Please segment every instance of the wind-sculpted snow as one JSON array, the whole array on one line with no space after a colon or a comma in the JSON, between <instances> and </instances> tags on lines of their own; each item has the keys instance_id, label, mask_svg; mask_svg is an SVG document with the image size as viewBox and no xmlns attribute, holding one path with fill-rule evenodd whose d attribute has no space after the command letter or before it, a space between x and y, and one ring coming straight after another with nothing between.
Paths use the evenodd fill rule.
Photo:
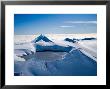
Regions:
<instances>
[{"instance_id":1,"label":"wind-sculpted snow","mask_svg":"<svg viewBox=\"0 0 110 89\"><path fill-rule=\"evenodd\" d=\"M97 59L97 40L93 39L95 40L87 40L77 41L79 42L75 45L79 48L80 48L80 51L85 54L85 55L90 57L91 58L96 61Z\"/></svg>"},{"instance_id":2,"label":"wind-sculpted snow","mask_svg":"<svg viewBox=\"0 0 110 89\"><path fill-rule=\"evenodd\" d=\"M60 59L64 58L64 56L68 53L66 52L59 52L47 51L43 51L41 52L37 52L33 54L26 55L18 56L25 59L26 61L31 59L34 58L37 60L51 61L56 60L62 60Z\"/></svg>"},{"instance_id":3,"label":"wind-sculpted snow","mask_svg":"<svg viewBox=\"0 0 110 89\"><path fill-rule=\"evenodd\" d=\"M15 72L22 73L22 75L29 76L39 76L37 75L42 76L44 75L47 76L45 75L50 76L48 75L55 76L70 76L68 75L75 76L93 76L97 75L97 64L96 62L92 60L88 57L82 53L78 50L72 50L71 52L66 54L64 58L61 60L48 61L44 60L46 61L42 60L38 60L34 58L33 58L22 63L20 62L15 62Z\"/></svg>"},{"instance_id":4,"label":"wind-sculpted snow","mask_svg":"<svg viewBox=\"0 0 110 89\"><path fill-rule=\"evenodd\" d=\"M14 44L15 44L14 49L14 70L15 76L96 76L97 74L97 62L94 60L92 59L97 58L97 54L96 50L97 48L96 41L97 41L96 39L92 40L78 40L74 43L75 42L64 41L64 39L62 40L58 40L54 38L53 40L43 35L41 35L37 37L35 36L31 38L31 36L27 37L32 40L27 41L26 37L22 39L23 36L19 38L23 40L19 42L18 37L17 40ZM83 39L85 39L84 36ZM71 38L72 39L75 37ZM63 36L62 38L64 38ZM26 42L25 40L26 38Z\"/></svg>"}]
</instances>

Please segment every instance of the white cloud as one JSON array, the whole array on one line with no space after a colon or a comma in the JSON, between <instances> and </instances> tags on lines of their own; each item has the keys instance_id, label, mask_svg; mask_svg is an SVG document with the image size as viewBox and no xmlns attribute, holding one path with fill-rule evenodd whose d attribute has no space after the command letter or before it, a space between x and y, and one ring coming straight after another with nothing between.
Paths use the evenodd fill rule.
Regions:
<instances>
[{"instance_id":1,"label":"white cloud","mask_svg":"<svg viewBox=\"0 0 110 89\"><path fill-rule=\"evenodd\" d=\"M64 25L59 27L64 28L70 28L74 26L68 26Z\"/></svg>"},{"instance_id":2,"label":"white cloud","mask_svg":"<svg viewBox=\"0 0 110 89\"><path fill-rule=\"evenodd\" d=\"M73 23L78 24L97 24L97 21L67 21L64 23L72 23L75 24Z\"/></svg>"}]
</instances>

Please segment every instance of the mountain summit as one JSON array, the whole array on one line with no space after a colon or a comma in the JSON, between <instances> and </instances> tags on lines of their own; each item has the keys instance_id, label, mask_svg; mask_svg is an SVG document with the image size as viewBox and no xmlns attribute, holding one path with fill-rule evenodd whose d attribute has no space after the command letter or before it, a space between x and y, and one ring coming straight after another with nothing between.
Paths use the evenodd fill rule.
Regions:
<instances>
[{"instance_id":1,"label":"mountain summit","mask_svg":"<svg viewBox=\"0 0 110 89\"><path fill-rule=\"evenodd\" d=\"M34 39L34 43L38 42L38 41L42 40L46 42L53 42L50 40L45 36L41 34L41 35Z\"/></svg>"}]
</instances>

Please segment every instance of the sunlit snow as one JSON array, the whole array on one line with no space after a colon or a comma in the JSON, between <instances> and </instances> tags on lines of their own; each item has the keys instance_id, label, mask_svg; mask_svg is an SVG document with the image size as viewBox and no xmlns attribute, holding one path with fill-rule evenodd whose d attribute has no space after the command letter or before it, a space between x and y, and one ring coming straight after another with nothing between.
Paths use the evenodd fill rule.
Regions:
<instances>
[{"instance_id":1,"label":"sunlit snow","mask_svg":"<svg viewBox=\"0 0 110 89\"><path fill-rule=\"evenodd\" d=\"M96 76L97 74L97 37L96 34L46 34L42 35L38 34L36 35L15 35L14 44L14 67L15 77L17 73L17 75L26 76L70 76L68 75L75 76ZM63 39L67 38L72 39L70 40L76 39L75 43L73 42L66 41ZM93 38L91 37L96 38L96 39L90 40L83 40L81 39L88 38Z\"/></svg>"}]
</instances>

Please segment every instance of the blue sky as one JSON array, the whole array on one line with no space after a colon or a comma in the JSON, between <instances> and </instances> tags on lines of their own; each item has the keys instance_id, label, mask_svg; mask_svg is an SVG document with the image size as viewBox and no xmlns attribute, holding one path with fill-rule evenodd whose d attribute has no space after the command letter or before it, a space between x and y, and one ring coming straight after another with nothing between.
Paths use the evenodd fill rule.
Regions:
<instances>
[{"instance_id":1,"label":"blue sky","mask_svg":"<svg viewBox=\"0 0 110 89\"><path fill-rule=\"evenodd\" d=\"M97 15L95 14L15 14L14 17L14 31L16 35L24 35L41 34L79 34L92 33L96 33L97 31Z\"/></svg>"}]
</instances>

